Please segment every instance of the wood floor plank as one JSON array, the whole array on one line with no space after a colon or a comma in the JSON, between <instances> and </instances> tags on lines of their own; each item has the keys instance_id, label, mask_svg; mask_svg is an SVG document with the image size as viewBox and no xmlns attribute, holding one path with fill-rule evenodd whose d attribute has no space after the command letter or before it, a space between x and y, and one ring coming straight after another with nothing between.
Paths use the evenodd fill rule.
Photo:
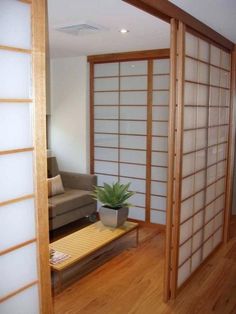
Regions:
<instances>
[{"instance_id":1,"label":"wood floor plank","mask_svg":"<svg viewBox=\"0 0 236 314\"><path fill-rule=\"evenodd\" d=\"M175 300L167 304L162 302L164 255L164 234L156 231L147 227L140 230L140 235L141 243L138 248L127 246L126 250L119 251L119 254L100 266L78 281L71 285L60 294L54 297L54 314L61 314L144 314L208 314L212 313L217 314L236 314L236 234L233 232L233 237L226 246L222 246L183 289ZM110 250L116 251L119 247L119 243Z\"/></svg>"}]
</instances>

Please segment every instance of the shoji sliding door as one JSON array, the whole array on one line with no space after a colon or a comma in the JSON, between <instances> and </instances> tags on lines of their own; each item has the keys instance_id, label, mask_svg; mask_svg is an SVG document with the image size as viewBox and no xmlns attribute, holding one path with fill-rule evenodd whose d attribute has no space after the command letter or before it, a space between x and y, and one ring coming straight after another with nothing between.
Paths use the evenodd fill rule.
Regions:
<instances>
[{"instance_id":1,"label":"shoji sliding door","mask_svg":"<svg viewBox=\"0 0 236 314\"><path fill-rule=\"evenodd\" d=\"M92 64L91 91L92 96L91 109L91 133L92 141L91 150L91 167L98 176L98 184L111 183L118 180L122 183L131 182L131 190L136 192L130 201L134 206L130 208L129 218L161 224L165 224L166 199L167 171L168 106L169 82L169 59L161 59L159 60L140 60Z\"/></svg>"},{"instance_id":2,"label":"shoji sliding door","mask_svg":"<svg viewBox=\"0 0 236 314\"><path fill-rule=\"evenodd\" d=\"M175 144L175 174L173 204L173 221L171 253L172 257L172 265L170 290L173 297L177 291L214 250L223 242L224 220L225 212L228 147L228 142L230 126L229 118L230 106L230 85L231 57L230 53L186 30L184 25L180 23L178 34L178 66L177 85L178 89L177 102Z\"/></svg>"},{"instance_id":3,"label":"shoji sliding door","mask_svg":"<svg viewBox=\"0 0 236 314\"><path fill-rule=\"evenodd\" d=\"M47 206L45 214L41 212L42 222L37 222L40 210L37 195L41 185L45 185L45 181L40 183L34 172L42 179L41 175L43 170L44 163L41 159L41 169L38 168L36 157L43 157L43 131L35 129L35 125L43 127L42 122L38 123L35 115L42 113L44 102L40 103L41 92L39 88L43 82L37 80L37 74L43 81L43 64L40 53L43 53L44 41L43 36L44 24L44 2L37 0L31 6L30 1L0 0L0 7L0 135L0 244L0 313L6 314L19 313L38 313L42 310L50 314L50 289L47 288L48 298L41 302L39 295L44 296L45 292L41 287L43 279L45 288L49 283L49 270L45 262L44 276L41 276L41 263L45 258L48 264L47 254L39 260L39 248L47 248L47 237L44 235L45 243L41 247L41 239L38 235L38 227L47 216ZM41 189L41 205L47 197L46 192ZM30 25L33 16L34 26ZM42 18L39 24L38 17ZM32 41L32 32L35 36Z\"/></svg>"}]
</instances>

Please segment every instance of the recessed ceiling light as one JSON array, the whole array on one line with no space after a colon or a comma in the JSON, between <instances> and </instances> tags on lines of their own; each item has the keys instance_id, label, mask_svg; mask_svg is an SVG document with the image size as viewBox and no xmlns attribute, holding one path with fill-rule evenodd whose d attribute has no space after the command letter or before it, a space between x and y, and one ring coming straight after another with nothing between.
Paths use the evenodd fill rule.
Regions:
<instances>
[{"instance_id":1,"label":"recessed ceiling light","mask_svg":"<svg viewBox=\"0 0 236 314\"><path fill-rule=\"evenodd\" d=\"M129 32L130 31L126 29L122 29L121 28L120 33L125 34Z\"/></svg>"}]
</instances>

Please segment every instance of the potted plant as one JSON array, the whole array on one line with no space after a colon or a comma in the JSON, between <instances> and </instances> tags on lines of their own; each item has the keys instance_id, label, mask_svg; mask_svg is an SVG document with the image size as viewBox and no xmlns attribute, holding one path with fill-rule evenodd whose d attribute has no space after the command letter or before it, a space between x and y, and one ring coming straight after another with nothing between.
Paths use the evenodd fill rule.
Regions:
<instances>
[{"instance_id":1,"label":"potted plant","mask_svg":"<svg viewBox=\"0 0 236 314\"><path fill-rule=\"evenodd\" d=\"M110 185L104 182L104 187L95 187L93 194L94 199L95 199L102 203L101 209L100 207L99 212L100 219L104 225L112 227L118 227L122 225L127 220L128 216L129 208L132 205L127 202L127 200L136 193L129 190L130 183L124 185L117 182Z\"/></svg>"}]
</instances>

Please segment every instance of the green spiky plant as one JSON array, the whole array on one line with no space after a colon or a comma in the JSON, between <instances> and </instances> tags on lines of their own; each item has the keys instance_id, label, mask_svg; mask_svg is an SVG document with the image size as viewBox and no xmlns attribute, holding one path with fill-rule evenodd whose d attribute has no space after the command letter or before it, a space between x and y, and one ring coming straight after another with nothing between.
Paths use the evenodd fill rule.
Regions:
<instances>
[{"instance_id":1,"label":"green spiky plant","mask_svg":"<svg viewBox=\"0 0 236 314\"><path fill-rule=\"evenodd\" d=\"M117 210L122 207L128 207L133 206L126 201L131 197L131 196L135 194L135 192L128 191L131 183L125 184L121 184L117 182L110 185L106 183L104 183L104 187L95 187L95 189L92 195L95 200L97 200L102 203L102 206L111 208L115 210Z\"/></svg>"}]
</instances>

